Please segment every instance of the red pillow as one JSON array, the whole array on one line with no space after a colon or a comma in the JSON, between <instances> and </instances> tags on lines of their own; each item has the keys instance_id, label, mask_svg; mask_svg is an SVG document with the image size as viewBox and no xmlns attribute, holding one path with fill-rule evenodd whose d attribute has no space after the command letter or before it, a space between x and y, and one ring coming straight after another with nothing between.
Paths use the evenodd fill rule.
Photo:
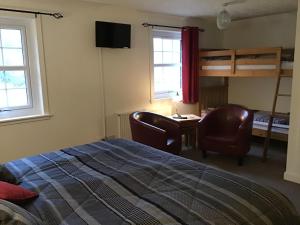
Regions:
<instances>
[{"instance_id":1,"label":"red pillow","mask_svg":"<svg viewBox=\"0 0 300 225\"><path fill-rule=\"evenodd\" d=\"M32 199L38 196L38 194L34 192L27 190L20 186L12 184L5 182L1 182L0 180L0 199L15 202L24 202L24 201Z\"/></svg>"}]
</instances>

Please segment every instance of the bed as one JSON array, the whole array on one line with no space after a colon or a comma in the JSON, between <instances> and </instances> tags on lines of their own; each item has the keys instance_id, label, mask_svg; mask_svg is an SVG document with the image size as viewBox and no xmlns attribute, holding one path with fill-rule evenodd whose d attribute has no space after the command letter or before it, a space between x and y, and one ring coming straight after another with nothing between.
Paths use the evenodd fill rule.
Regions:
<instances>
[{"instance_id":1,"label":"bed","mask_svg":"<svg viewBox=\"0 0 300 225\"><path fill-rule=\"evenodd\" d=\"M274 118L273 125L271 131L271 139L286 142L288 142L289 128L289 117L290 117L289 113L279 113L280 116ZM267 135L268 123L270 118L271 112L266 111L254 110L253 109L254 113L253 126L252 131L252 135L257 137L261 137L265 138ZM205 101L205 102L209 102L210 106L214 106L212 107L207 107L207 109L206 110L202 110L201 115L204 116L209 112L213 110L221 105L224 105L228 103L226 102L223 103L219 101L215 101L220 104L216 104L212 105L213 101L212 100L214 99L212 94L210 93L216 93L215 89L210 88L210 90L212 90L215 92L209 92L209 101ZM222 89L218 89L218 93L219 93L224 91ZM204 99L204 97L201 98ZM218 95L221 96L223 95Z\"/></svg>"},{"instance_id":2,"label":"bed","mask_svg":"<svg viewBox=\"0 0 300 225\"><path fill-rule=\"evenodd\" d=\"M211 87L201 87L200 92L200 97L199 112L210 107L217 107L227 103L228 101L228 79L238 77L278 77L279 75L283 77L292 77L293 73L294 57L294 49L268 48L252 48L250 49L240 49L218 50L201 50L199 54L200 56L200 71L199 73L200 77L223 77L225 81L223 86ZM282 128L275 123L271 131L271 139L273 139L288 142L288 126ZM252 135L262 137L267 137L268 123L269 117L267 120L262 123L258 121L254 120ZM290 115L281 115L288 118ZM217 96L224 96L224 98L220 98ZM275 93L275 86L274 88L274 95Z\"/></svg>"},{"instance_id":3,"label":"bed","mask_svg":"<svg viewBox=\"0 0 300 225\"><path fill-rule=\"evenodd\" d=\"M278 192L270 188L266 188L246 179L212 167L176 156L128 140L116 139L79 146L22 159L7 163L7 167L22 181L21 186L39 193L39 197L31 202L22 205L22 209L40 219L45 225L68 224L77 225L84 224L123 225L130 224L153 225L159 224L170 225L180 224L191 225L234 225L300 225L298 215L289 200Z\"/></svg>"},{"instance_id":4,"label":"bed","mask_svg":"<svg viewBox=\"0 0 300 225\"><path fill-rule=\"evenodd\" d=\"M294 49L268 48L258 48L256 49L217 50L215 51L200 51L200 76L205 77L274 77L280 75L288 77L292 77L293 71Z\"/></svg>"},{"instance_id":5,"label":"bed","mask_svg":"<svg viewBox=\"0 0 300 225\"><path fill-rule=\"evenodd\" d=\"M275 117L273 122L273 126L271 132L271 137L272 139L286 142L288 141L289 125L289 113L281 113L279 117ZM265 138L267 134L268 125L270 117L271 112L263 111L255 111L254 114L253 128L252 132L253 136L263 137Z\"/></svg>"}]
</instances>

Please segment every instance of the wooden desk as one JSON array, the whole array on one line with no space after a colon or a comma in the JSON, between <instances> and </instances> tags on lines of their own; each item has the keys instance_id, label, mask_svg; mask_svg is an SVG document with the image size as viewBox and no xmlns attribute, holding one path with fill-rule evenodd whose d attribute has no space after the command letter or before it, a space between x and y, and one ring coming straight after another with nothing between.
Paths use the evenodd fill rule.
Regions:
<instances>
[{"instance_id":1,"label":"wooden desk","mask_svg":"<svg viewBox=\"0 0 300 225\"><path fill-rule=\"evenodd\" d=\"M188 147L189 144L194 149L196 148L196 144L197 126L199 120L200 122L201 118L201 117L192 114L188 114L186 115L182 115L183 117L187 117L187 119L180 119L174 118L171 116L168 117L175 121L180 125L180 129L182 134L185 135L185 143Z\"/></svg>"}]
</instances>

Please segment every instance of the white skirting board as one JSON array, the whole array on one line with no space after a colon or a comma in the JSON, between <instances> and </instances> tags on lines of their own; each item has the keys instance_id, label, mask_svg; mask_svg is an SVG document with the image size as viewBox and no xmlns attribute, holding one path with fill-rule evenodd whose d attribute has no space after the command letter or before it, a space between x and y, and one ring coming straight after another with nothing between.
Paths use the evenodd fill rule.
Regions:
<instances>
[{"instance_id":1,"label":"white skirting board","mask_svg":"<svg viewBox=\"0 0 300 225\"><path fill-rule=\"evenodd\" d=\"M284 175L284 179L288 181L294 182L300 184L300 174L291 173L287 172L285 172Z\"/></svg>"}]
</instances>

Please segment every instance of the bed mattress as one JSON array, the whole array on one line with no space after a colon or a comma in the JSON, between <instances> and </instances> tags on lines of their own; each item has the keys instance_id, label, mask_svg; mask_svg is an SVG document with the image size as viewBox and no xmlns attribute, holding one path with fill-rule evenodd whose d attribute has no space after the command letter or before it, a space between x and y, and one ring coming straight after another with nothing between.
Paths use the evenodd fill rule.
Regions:
<instances>
[{"instance_id":1,"label":"bed mattress","mask_svg":"<svg viewBox=\"0 0 300 225\"><path fill-rule=\"evenodd\" d=\"M193 225L299 225L298 215L289 200L281 194L273 189L264 187L252 181L212 167L163 152L131 141L117 139L104 142L98 142L22 159L7 163L7 167L22 181L22 186L40 193L39 197L33 201L22 206L26 210L42 220L45 225L67 224L74 225L88 224L117 225L137 224L142 225L174 225L178 224Z\"/></svg>"},{"instance_id":2,"label":"bed mattress","mask_svg":"<svg viewBox=\"0 0 300 225\"><path fill-rule=\"evenodd\" d=\"M254 113L254 120L253 124L259 126L263 127L267 127L269 122L271 112L262 111L258 111ZM275 117L273 121L273 128L278 128L278 130L288 130L289 128L289 118L283 118ZM287 115L286 113L285 115Z\"/></svg>"}]
</instances>

